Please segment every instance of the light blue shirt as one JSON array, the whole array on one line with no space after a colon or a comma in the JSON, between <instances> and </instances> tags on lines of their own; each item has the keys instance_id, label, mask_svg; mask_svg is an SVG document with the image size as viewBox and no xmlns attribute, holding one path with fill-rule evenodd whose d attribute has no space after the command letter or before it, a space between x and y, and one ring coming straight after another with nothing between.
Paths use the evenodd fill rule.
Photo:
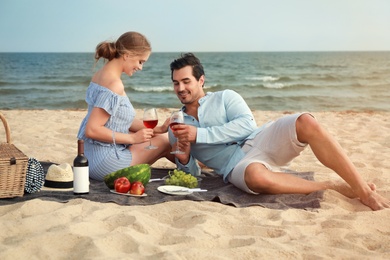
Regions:
<instances>
[{"instance_id":1,"label":"light blue shirt","mask_svg":"<svg viewBox=\"0 0 390 260\"><path fill-rule=\"evenodd\" d=\"M250 109L244 100L239 94L232 90L226 90L217 92L209 92L199 100L198 116L199 120L185 113L185 106L183 108L185 124L197 127L197 136L196 143L191 143L190 161L185 166L176 159L177 168L196 176L201 175L201 170L196 160L201 162L211 168L218 174L222 175L225 182L227 176L240 160L244 157L245 153L241 149L241 145L248 139L252 139L260 130L257 125ZM170 130L169 137L171 145L177 141Z\"/></svg>"}]
</instances>

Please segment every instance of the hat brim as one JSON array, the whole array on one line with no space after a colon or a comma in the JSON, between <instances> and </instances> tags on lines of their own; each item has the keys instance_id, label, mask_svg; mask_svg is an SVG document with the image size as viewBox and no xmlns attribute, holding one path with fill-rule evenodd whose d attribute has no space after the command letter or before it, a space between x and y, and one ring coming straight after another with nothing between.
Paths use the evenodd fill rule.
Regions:
<instances>
[{"instance_id":1,"label":"hat brim","mask_svg":"<svg viewBox=\"0 0 390 260\"><path fill-rule=\"evenodd\" d=\"M42 185L41 191L53 191L60 192L69 191L73 191L73 188L54 188L43 186Z\"/></svg>"},{"instance_id":2,"label":"hat brim","mask_svg":"<svg viewBox=\"0 0 390 260\"><path fill-rule=\"evenodd\" d=\"M71 181L54 181L48 180L46 179L42 188L41 189L41 190L54 191L72 191L73 189L73 180Z\"/></svg>"}]
</instances>

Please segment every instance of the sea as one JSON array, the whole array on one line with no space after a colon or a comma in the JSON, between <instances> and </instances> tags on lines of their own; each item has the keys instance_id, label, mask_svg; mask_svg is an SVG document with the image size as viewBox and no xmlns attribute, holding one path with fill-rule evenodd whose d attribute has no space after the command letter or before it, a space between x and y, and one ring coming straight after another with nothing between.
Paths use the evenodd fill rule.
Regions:
<instances>
[{"instance_id":1,"label":"sea","mask_svg":"<svg viewBox=\"0 0 390 260\"><path fill-rule=\"evenodd\" d=\"M202 52L193 54L199 57L204 67L206 76L205 92L214 92L226 89L232 89L242 95L251 109L267 111L390 111L390 51L378 52ZM86 109L85 94L93 73L103 65L103 59L96 63L94 59L94 53L0 53L0 110L21 109L46 109L50 110L69 109ZM173 92L169 63L182 53L154 52L144 65L143 70L136 72L131 78L124 74L122 78L126 92L135 108L143 109L148 107L167 108L180 108L181 104Z\"/></svg>"}]
</instances>

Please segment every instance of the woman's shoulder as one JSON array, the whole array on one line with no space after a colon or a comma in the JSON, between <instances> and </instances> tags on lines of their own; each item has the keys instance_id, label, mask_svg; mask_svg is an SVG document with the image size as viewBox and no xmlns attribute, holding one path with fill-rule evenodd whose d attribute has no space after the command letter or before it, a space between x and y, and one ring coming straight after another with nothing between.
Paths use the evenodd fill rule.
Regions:
<instances>
[{"instance_id":1,"label":"woman's shoulder","mask_svg":"<svg viewBox=\"0 0 390 260\"><path fill-rule=\"evenodd\" d=\"M121 96L125 96L124 86L122 80L120 79L116 79L109 82L106 87L112 91L113 92Z\"/></svg>"},{"instance_id":2,"label":"woman's shoulder","mask_svg":"<svg viewBox=\"0 0 390 260\"><path fill-rule=\"evenodd\" d=\"M117 110L119 106L131 107L131 103L128 97L120 95L114 92L110 89L94 82L90 82L90 84L87 90L86 101L88 104L90 106L102 108L110 114L112 114Z\"/></svg>"},{"instance_id":3,"label":"woman's shoulder","mask_svg":"<svg viewBox=\"0 0 390 260\"><path fill-rule=\"evenodd\" d=\"M121 78L117 77L111 72L110 73L109 69L105 69L103 68L96 72L93 76L91 80L94 86L101 90L105 89L120 96L121 96L125 95L123 82L122 82Z\"/></svg>"}]
</instances>

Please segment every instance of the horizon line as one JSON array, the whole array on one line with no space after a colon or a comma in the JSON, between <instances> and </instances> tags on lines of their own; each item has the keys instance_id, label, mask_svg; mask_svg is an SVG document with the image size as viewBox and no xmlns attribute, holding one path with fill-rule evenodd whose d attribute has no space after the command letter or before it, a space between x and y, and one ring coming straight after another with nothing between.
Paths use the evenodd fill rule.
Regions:
<instances>
[{"instance_id":1,"label":"horizon line","mask_svg":"<svg viewBox=\"0 0 390 260\"><path fill-rule=\"evenodd\" d=\"M282 50L276 51L278 50L272 51L152 51L152 53L185 53L189 52L198 53L256 53L254 52L261 53L269 53L298 52L389 52L390 50L390 49L388 50L309 50L305 51L301 50L291 50L287 51L287 50L282 51ZM0 51L0 53L96 53L93 51Z\"/></svg>"}]
</instances>

